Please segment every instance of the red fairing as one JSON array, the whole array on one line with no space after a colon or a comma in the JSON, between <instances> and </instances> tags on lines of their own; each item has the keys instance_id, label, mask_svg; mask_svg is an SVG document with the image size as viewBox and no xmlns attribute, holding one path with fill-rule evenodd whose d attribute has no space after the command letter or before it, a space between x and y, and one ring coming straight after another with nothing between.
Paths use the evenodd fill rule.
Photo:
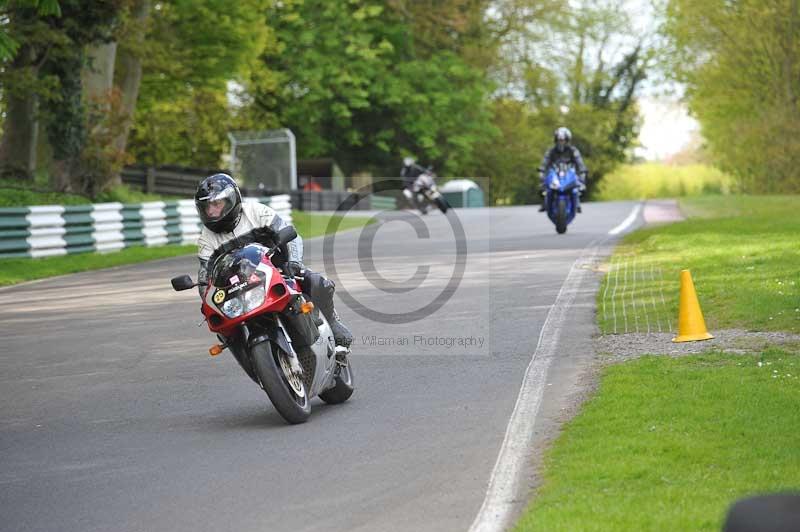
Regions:
<instances>
[{"instance_id":1,"label":"red fairing","mask_svg":"<svg viewBox=\"0 0 800 532\"><path fill-rule=\"evenodd\" d=\"M201 311L205 317L210 331L226 336L230 336L234 334L239 324L258 315L266 313L278 313L283 311L295 295L299 292L287 284L279 270L265 257L263 263L268 264L272 273L271 278L267 280L266 296L263 304L259 307L238 317L231 319L227 317L219 310L205 301L208 290L212 290L214 286L209 286L204 296ZM276 292L281 292L281 288L273 289L276 285L283 285L282 295L277 295Z\"/></svg>"}]
</instances>

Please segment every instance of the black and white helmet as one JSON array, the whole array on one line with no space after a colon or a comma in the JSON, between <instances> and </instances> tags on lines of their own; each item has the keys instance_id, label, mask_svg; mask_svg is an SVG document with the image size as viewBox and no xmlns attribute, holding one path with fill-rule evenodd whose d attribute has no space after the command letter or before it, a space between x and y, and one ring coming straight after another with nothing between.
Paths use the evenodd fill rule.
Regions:
<instances>
[{"instance_id":1,"label":"black and white helmet","mask_svg":"<svg viewBox=\"0 0 800 532\"><path fill-rule=\"evenodd\" d=\"M232 231L240 220L242 209L242 197L238 186L231 176L223 173L218 173L205 178L198 187L195 197L195 203L198 214L204 226L215 233L227 233Z\"/></svg>"},{"instance_id":2,"label":"black and white helmet","mask_svg":"<svg viewBox=\"0 0 800 532\"><path fill-rule=\"evenodd\" d=\"M572 137L572 133L568 128L564 127L559 127L554 133L554 142L557 147L559 151L563 151L571 143Z\"/></svg>"}]
</instances>

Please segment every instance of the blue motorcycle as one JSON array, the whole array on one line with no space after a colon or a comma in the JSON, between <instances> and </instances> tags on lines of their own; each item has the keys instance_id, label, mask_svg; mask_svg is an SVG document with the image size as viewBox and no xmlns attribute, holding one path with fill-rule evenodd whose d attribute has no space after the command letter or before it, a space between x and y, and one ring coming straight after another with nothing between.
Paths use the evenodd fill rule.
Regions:
<instances>
[{"instance_id":1,"label":"blue motorcycle","mask_svg":"<svg viewBox=\"0 0 800 532\"><path fill-rule=\"evenodd\" d=\"M559 163L548 170L545 181L546 192L545 197L545 205L548 216L555 225L558 235L566 232L568 224L573 221L579 204L580 182L574 167L565 163Z\"/></svg>"}]
</instances>

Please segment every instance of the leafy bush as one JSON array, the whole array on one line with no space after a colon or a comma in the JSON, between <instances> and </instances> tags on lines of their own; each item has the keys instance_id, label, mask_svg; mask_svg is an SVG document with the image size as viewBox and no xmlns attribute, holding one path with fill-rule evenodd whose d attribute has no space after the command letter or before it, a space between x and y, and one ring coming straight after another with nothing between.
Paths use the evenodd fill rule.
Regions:
<instances>
[{"instance_id":1,"label":"leafy bush","mask_svg":"<svg viewBox=\"0 0 800 532\"><path fill-rule=\"evenodd\" d=\"M40 185L32 184L28 182L12 180L0 180L0 207L20 207L38 205L75 205L107 202L136 203L150 201L164 201L172 199L186 199L145 193L132 189L125 185L119 186L100 194L93 200L87 196L78 194L56 192L50 191Z\"/></svg>"}]
</instances>

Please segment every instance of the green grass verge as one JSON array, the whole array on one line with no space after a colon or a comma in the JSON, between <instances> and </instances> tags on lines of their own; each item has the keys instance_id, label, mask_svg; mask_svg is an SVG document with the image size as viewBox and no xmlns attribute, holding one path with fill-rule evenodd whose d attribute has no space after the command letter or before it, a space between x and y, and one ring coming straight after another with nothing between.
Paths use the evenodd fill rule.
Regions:
<instances>
[{"instance_id":1,"label":"green grass verge","mask_svg":"<svg viewBox=\"0 0 800 532\"><path fill-rule=\"evenodd\" d=\"M800 197L715 196L681 200L681 207L691 218L683 222L636 231L625 238L611 259L609 271L598 294L598 321L602 333L642 332L674 329L678 315L679 273L683 268L691 271L703 313L710 329L735 327L753 330L800 332L800 279L797 274L797 266L800 262Z\"/></svg>"},{"instance_id":2,"label":"green grass verge","mask_svg":"<svg viewBox=\"0 0 800 532\"><path fill-rule=\"evenodd\" d=\"M595 198L601 200L618 200L685 197L706 194L728 194L733 190L734 181L730 176L711 166L698 164L676 166L657 163L644 163L633 165L623 165L607 175L599 182Z\"/></svg>"},{"instance_id":3,"label":"green grass verge","mask_svg":"<svg viewBox=\"0 0 800 532\"><path fill-rule=\"evenodd\" d=\"M649 357L606 368L597 395L585 405L581 413L569 423L553 449L546 455L544 483L516 530L719 530L729 505L738 497L758 493L800 488L800 385L800 356L770 349L759 357L715 353L683 358Z\"/></svg>"},{"instance_id":4,"label":"green grass verge","mask_svg":"<svg viewBox=\"0 0 800 532\"><path fill-rule=\"evenodd\" d=\"M134 247L111 253L89 253L32 259L0 259L0 286L11 285L26 281L61 275L136 263L196 253L198 247L192 246L169 245L154 247ZM327 215L318 215L295 211L292 215L294 224L300 235L306 238L327 234L331 217ZM338 231L361 227L372 221L368 218L354 217L344 217L338 227Z\"/></svg>"},{"instance_id":5,"label":"green grass verge","mask_svg":"<svg viewBox=\"0 0 800 532\"><path fill-rule=\"evenodd\" d=\"M198 246L167 245L155 247L133 247L110 253L86 253L54 257L49 257L30 259L6 259L0 260L0 286L16 284L21 282L68 274L132 264L195 253Z\"/></svg>"},{"instance_id":6,"label":"green grass verge","mask_svg":"<svg viewBox=\"0 0 800 532\"><path fill-rule=\"evenodd\" d=\"M292 211L293 224L300 235L304 238L311 238L317 236L321 236L335 231L339 232L364 226L374 222L375 220L369 217L353 216L331 216L298 211Z\"/></svg>"},{"instance_id":7,"label":"green grass verge","mask_svg":"<svg viewBox=\"0 0 800 532\"><path fill-rule=\"evenodd\" d=\"M597 393L566 427L544 459L541 487L516 528L522 530L719 530L730 505L739 497L800 488L800 355L797 343L769 349L758 355L737 355L713 352L687 357L649 356L603 369ZM691 269L708 328L739 327L754 330L800 331L800 284L796 266L800 260L800 197L715 196L682 200L681 207L691 218L684 222L641 230L625 238L610 261L608 273L598 293L598 320L603 333L673 329L677 319L680 269Z\"/></svg>"}]
</instances>

